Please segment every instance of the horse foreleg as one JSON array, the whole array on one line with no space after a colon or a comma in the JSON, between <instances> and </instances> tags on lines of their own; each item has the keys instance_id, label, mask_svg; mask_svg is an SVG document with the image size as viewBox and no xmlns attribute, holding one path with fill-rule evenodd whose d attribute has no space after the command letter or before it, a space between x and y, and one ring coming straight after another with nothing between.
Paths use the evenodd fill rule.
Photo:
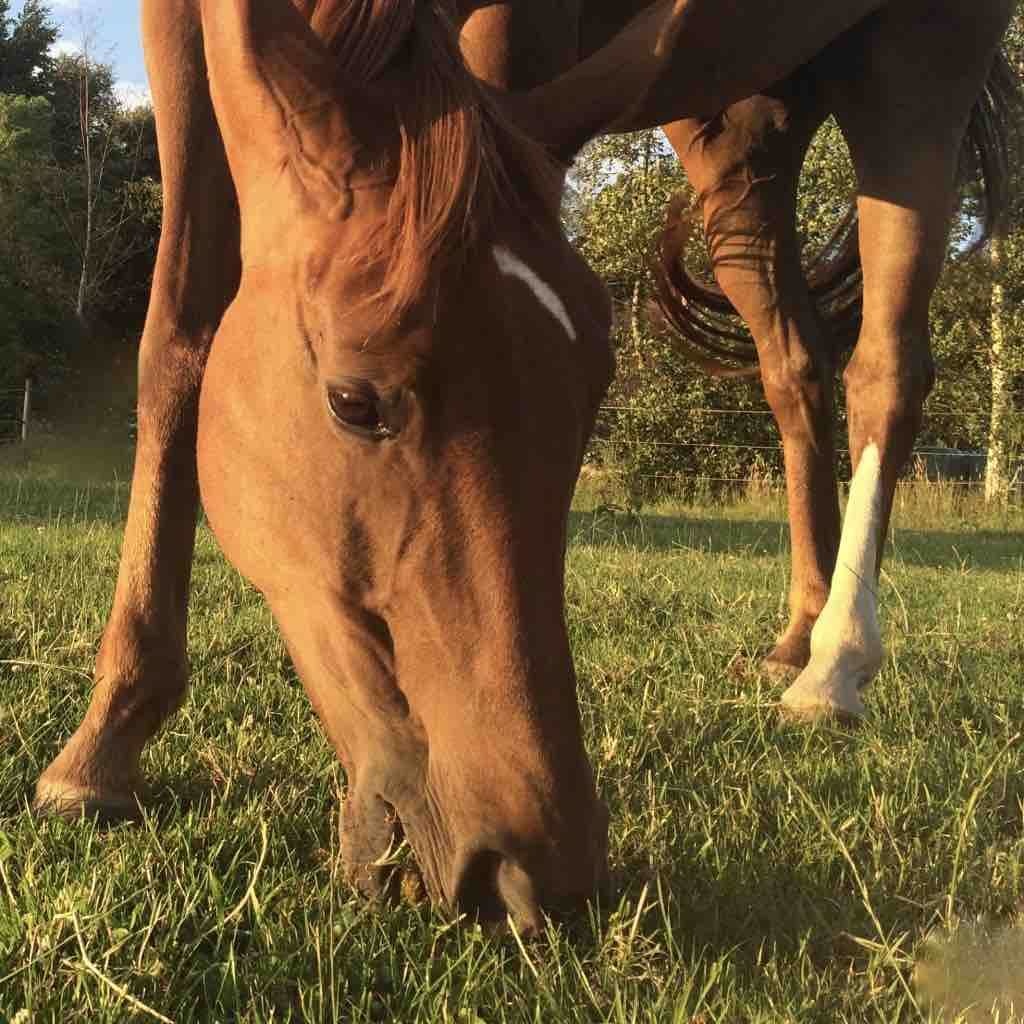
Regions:
<instances>
[{"instance_id":1,"label":"horse foreleg","mask_svg":"<svg viewBox=\"0 0 1024 1024\"><path fill-rule=\"evenodd\" d=\"M934 379L928 328L929 302L943 262L954 201L958 153L972 105L982 86L1005 22L998 3L988 12L973 9L926 17L914 4L889 11L865 26L836 57L835 109L850 146L858 180L861 261L864 275L864 312L860 336L845 374L853 477L829 599L812 632L810 663L781 699L788 710L806 718L830 714L856 718L864 712L860 692L878 671L885 657L877 619L877 577L898 478L910 455L921 423L923 404Z\"/></svg>"},{"instance_id":2,"label":"horse foreleg","mask_svg":"<svg viewBox=\"0 0 1024 1024\"><path fill-rule=\"evenodd\" d=\"M142 748L181 701L187 686L186 633L187 605L198 502L195 444L200 384L212 336L237 283L238 230L233 191L208 94L195 0L146 0L143 21L156 116L164 190L164 215L160 244L139 362L138 441L125 534L113 607L98 651L93 695L84 721L38 781L36 800L38 808L73 816L83 812L116 818L134 813L141 777L139 764Z\"/></svg>"}]
</instances>

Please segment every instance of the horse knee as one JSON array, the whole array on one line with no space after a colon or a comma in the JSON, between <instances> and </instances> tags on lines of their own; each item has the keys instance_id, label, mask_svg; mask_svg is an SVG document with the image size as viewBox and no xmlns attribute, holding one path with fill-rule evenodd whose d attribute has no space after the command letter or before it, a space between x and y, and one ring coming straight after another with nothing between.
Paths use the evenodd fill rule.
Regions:
<instances>
[{"instance_id":1,"label":"horse knee","mask_svg":"<svg viewBox=\"0 0 1024 1024\"><path fill-rule=\"evenodd\" d=\"M881 441L889 437L914 439L920 427L924 402L935 384L935 367L926 332L898 332L883 345L865 344L865 338L859 343L844 373L848 411L851 427L867 437Z\"/></svg>"},{"instance_id":2,"label":"horse knee","mask_svg":"<svg viewBox=\"0 0 1024 1024\"><path fill-rule=\"evenodd\" d=\"M780 359L762 359L761 370L765 395L784 438L803 437L813 442L820 440L831 427L831 368L824 358L801 347L786 352Z\"/></svg>"},{"instance_id":3,"label":"horse knee","mask_svg":"<svg viewBox=\"0 0 1024 1024\"><path fill-rule=\"evenodd\" d=\"M204 370L215 329L207 327L184 330L173 324L147 325L140 348L138 367L137 417L140 439L162 438L182 421L193 423L198 413L198 397Z\"/></svg>"}]
</instances>

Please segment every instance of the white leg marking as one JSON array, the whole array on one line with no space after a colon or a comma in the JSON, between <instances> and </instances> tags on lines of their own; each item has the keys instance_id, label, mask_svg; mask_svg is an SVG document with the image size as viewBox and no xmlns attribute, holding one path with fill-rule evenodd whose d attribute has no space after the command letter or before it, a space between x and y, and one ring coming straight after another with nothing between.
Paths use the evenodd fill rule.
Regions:
<instances>
[{"instance_id":1,"label":"white leg marking","mask_svg":"<svg viewBox=\"0 0 1024 1024\"><path fill-rule=\"evenodd\" d=\"M808 665L782 697L783 704L792 712L810 718L836 713L850 717L861 717L865 711L859 692L878 671L884 658L877 616L877 601L875 577L881 528L882 487L880 458L877 445L873 443L864 448L853 479L843 525L837 562L827 602L811 633L811 657Z\"/></svg>"},{"instance_id":2,"label":"white leg marking","mask_svg":"<svg viewBox=\"0 0 1024 1024\"><path fill-rule=\"evenodd\" d=\"M496 263L501 273L518 279L527 285L541 304L551 313L564 329L572 341L576 341L577 333L565 305L554 290L508 248L500 245L494 247L493 251Z\"/></svg>"}]
</instances>

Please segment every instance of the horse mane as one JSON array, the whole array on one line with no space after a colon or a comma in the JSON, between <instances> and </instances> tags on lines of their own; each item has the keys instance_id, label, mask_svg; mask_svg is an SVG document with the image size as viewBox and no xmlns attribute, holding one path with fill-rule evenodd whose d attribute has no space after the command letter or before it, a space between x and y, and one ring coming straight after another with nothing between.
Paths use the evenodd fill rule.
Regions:
<instances>
[{"instance_id":1,"label":"horse mane","mask_svg":"<svg viewBox=\"0 0 1024 1024\"><path fill-rule=\"evenodd\" d=\"M390 79L398 86L391 90L400 140L396 172L383 224L377 228L360 258L374 260L383 270L375 299L386 315L399 316L421 297L439 268L462 262L499 208L519 207L558 230L556 190L561 181L546 150L502 119L487 91L463 63L453 16L454 0L294 0L337 62L340 81L359 89Z\"/></svg>"}]
</instances>

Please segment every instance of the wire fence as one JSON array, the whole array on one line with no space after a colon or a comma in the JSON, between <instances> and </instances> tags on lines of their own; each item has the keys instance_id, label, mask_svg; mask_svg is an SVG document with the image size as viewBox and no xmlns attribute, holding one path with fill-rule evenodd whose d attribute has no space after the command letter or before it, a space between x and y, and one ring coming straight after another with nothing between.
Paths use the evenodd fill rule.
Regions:
<instances>
[{"instance_id":1,"label":"wire fence","mask_svg":"<svg viewBox=\"0 0 1024 1024\"><path fill-rule=\"evenodd\" d=\"M630 486L649 484L663 490L701 486L737 489L754 485L765 490L784 488L783 444L763 437L765 433L778 437L771 410L752 408L695 406L673 412L674 419L714 420L745 418L758 424L752 440L707 440L698 436L707 432L707 421L694 430L697 438L684 440L650 436L650 423L639 429L629 419L638 411L629 405L605 404L599 410L598 427L589 447L586 465L602 474L627 481ZM982 447L966 448L924 443L913 448L904 479L916 484L967 489L984 487L988 453ZM26 439L32 384L28 381L19 387L0 387L0 445ZM938 423L972 424L969 434L973 439L987 439L989 412L978 411L926 409L924 436L937 432L929 426ZM1012 493L1024 498L1024 451L1016 451L1009 460ZM838 446L835 450L839 480L845 485L850 479L849 448ZM1024 411L1009 412L1006 418L1023 424L1019 433L1024 437ZM688 453L686 460L673 459L673 453Z\"/></svg>"},{"instance_id":2,"label":"wire fence","mask_svg":"<svg viewBox=\"0 0 1024 1024\"><path fill-rule=\"evenodd\" d=\"M593 470L627 480L632 486L649 482L665 489L705 484L724 488L756 485L763 489L784 489L783 445L778 441L756 440L678 440L646 436L646 429L631 434L629 417L638 411L631 406L610 404L600 407L598 428L589 448L587 463ZM950 488L984 488L989 453L981 447L965 448L926 443L913 448L902 482ZM970 424L973 438L987 440L990 413L937 408L927 410L922 436L944 432L950 423ZM679 410L678 418L756 418L758 433L771 432L777 434L772 412L768 409L701 407ZM1008 460L1012 492L1020 496L1024 486L1024 452L1015 451ZM848 485L851 474L848 446L835 447L839 482ZM674 452L691 454L687 468L645 471L643 465L671 463ZM723 454L736 456L729 468L739 462L738 471L721 472ZM1024 426L1024 412L1009 412L1006 417Z\"/></svg>"}]
</instances>

